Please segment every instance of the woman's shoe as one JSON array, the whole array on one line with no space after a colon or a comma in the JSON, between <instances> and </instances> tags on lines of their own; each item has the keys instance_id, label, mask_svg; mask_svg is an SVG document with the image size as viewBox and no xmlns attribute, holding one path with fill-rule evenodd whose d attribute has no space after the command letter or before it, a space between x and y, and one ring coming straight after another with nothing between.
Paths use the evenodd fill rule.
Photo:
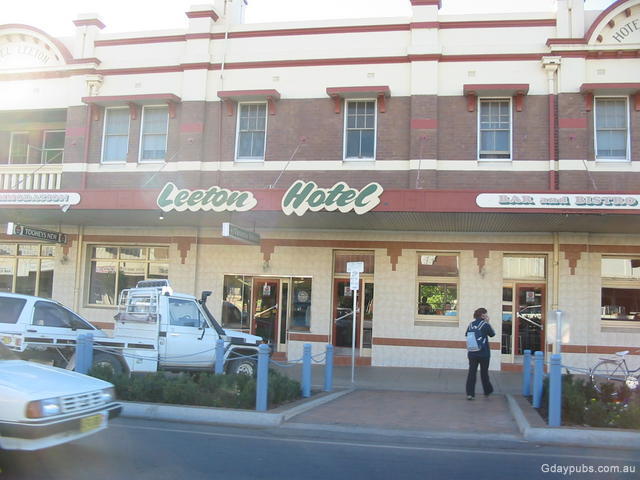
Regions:
<instances>
[{"instance_id":1,"label":"woman's shoe","mask_svg":"<svg viewBox=\"0 0 640 480\"><path fill-rule=\"evenodd\" d=\"M474 400L474 396L468 395L467 398L467 400Z\"/></svg>"}]
</instances>

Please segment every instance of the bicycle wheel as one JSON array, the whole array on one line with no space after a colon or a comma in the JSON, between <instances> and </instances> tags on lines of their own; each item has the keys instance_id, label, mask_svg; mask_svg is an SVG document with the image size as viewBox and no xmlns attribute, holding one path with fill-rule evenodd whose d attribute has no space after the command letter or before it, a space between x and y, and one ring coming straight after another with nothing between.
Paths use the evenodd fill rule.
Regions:
<instances>
[{"instance_id":1,"label":"bicycle wheel","mask_svg":"<svg viewBox=\"0 0 640 480\"><path fill-rule=\"evenodd\" d=\"M618 389L619 385L625 382L626 377L623 365L613 360L601 360L592 368L590 375L591 380L594 387L599 393L613 397L618 396Z\"/></svg>"}]
</instances>

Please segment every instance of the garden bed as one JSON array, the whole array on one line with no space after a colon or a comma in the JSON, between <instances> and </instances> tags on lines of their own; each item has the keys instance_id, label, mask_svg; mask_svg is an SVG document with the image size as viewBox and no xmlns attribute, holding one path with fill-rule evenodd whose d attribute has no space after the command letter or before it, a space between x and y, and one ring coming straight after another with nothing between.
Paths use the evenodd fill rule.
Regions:
<instances>
[{"instance_id":1,"label":"garden bed","mask_svg":"<svg viewBox=\"0 0 640 480\"><path fill-rule=\"evenodd\" d=\"M640 392L632 392L624 385L616 386L610 383L605 385L601 392L597 391L589 380L578 378L570 374L562 376L562 426L568 426L629 429L640 429ZM544 380L541 407L536 410L546 422L548 418L548 377Z\"/></svg>"},{"instance_id":2,"label":"garden bed","mask_svg":"<svg viewBox=\"0 0 640 480\"><path fill-rule=\"evenodd\" d=\"M118 400L136 402L169 404L240 409L256 409L256 379L246 375L217 375L208 372L182 373L177 374L161 372L149 374L120 375L115 376L110 369L98 367L91 370L90 375L114 383ZM273 370L269 370L268 407L273 408L301 399L301 384Z\"/></svg>"}]
</instances>

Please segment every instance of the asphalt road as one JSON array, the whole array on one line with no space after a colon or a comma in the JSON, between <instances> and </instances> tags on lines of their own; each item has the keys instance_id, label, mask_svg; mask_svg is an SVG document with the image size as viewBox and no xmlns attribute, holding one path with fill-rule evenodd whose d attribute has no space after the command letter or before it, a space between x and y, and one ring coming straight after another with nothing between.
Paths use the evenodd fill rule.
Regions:
<instances>
[{"instance_id":1,"label":"asphalt road","mask_svg":"<svg viewBox=\"0 0 640 480\"><path fill-rule=\"evenodd\" d=\"M486 442L345 434L327 431L308 431L283 428L262 430L232 428L124 419L116 419L107 430L82 441L37 452L0 452L0 480L20 479L101 480L133 479L137 480L256 479L299 480L314 479L348 480L453 479L459 478L486 479L546 479L557 478L632 479L640 477L640 455L635 451L540 446L525 442ZM571 468L582 470L593 469L593 473L569 473ZM622 473L625 468L636 472ZM616 467L620 473L611 473Z\"/></svg>"}]
</instances>

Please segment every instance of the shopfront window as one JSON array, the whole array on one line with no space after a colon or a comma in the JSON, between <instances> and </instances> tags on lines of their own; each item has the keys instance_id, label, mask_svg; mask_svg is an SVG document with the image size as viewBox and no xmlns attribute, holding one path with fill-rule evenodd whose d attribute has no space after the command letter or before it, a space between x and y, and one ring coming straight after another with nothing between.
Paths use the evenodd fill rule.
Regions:
<instances>
[{"instance_id":1,"label":"shopfront window","mask_svg":"<svg viewBox=\"0 0 640 480\"><path fill-rule=\"evenodd\" d=\"M429 319L458 320L458 278L459 272L457 255L453 254L419 253L417 257L417 314L419 319Z\"/></svg>"},{"instance_id":2,"label":"shopfront window","mask_svg":"<svg viewBox=\"0 0 640 480\"><path fill-rule=\"evenodd\" d=\"M249 310L251 301L252 281L252 277L239 275L225 275L224 279L223 294L222 319L222 327L238 330L248 330L250 326Z\"/></svg>"},{"instance_id":3,"label":"shopfront window","mask_svg":"<svg viewBox=\"0 0 640 480\"><path fill-rule=\"evenodd\" d=\"M0 244L0 291L25 294L51 298L53 285L55 246L35 244Z\"/></svg>"},{"instance_id":4,"label":"shopfront window","mask_svg":"<svg viewBox=\"0 0 640 480\"><path fill-rule=\"evenodd\" d=\"M601 320L616 321L628 321L637 322L640 326L640 258L608 257L601 260L602 287L601 292Z\"/></svg>"},{"instance_id":5,"label":"shopfront window","mask_svg":"<svg viewBox=\"0 0 640 480\"><path fill-rule=\"evenodd\" d=\"M136 287L137 281L151 279L167 279L169 270L168 247L131 247L109 246L91 246L89 250L91 255L90 266L89 304L111 306L115 305L120 292L124 289Z\"/></svg>"}]
</instances>

